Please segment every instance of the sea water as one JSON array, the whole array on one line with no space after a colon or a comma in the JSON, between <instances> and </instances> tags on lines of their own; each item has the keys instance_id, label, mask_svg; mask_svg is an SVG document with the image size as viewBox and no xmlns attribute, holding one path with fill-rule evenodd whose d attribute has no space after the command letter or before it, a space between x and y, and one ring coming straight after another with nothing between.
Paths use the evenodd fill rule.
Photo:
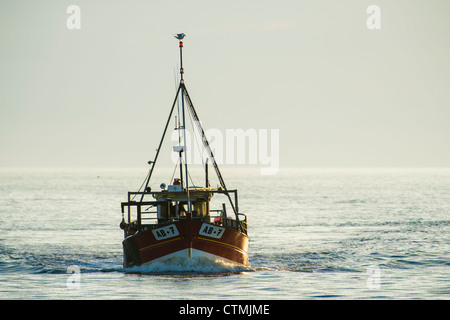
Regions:
<instances>
[{"instance_id":1,"label":"sea water","mask_svg":"<svg viewBox=\"0 0 450 320\"><path fill-rule=\"evenodd\" d=\"M248 216L250 268L180 265L175 266L157 265L149 267L122 268L122 247L123 233L119 226L121 219L120 202L127 200L127 191L137 191L147 173L146 169L101 169L1 168L0 173L0 299L450 299L450 169L282 169L274 176L261 176L258 169L222 169L228 187L239 191L239 209ZM170 183L171 170L155 176L155 183Z\"/></svg>"}]
</instances>

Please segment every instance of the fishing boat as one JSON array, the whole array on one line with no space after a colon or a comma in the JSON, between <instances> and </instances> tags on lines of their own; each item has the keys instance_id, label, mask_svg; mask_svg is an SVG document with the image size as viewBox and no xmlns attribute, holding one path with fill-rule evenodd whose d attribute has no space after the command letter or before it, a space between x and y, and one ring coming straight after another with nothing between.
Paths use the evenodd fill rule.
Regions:
<instances>
[{"instance_id":1,"label":"fishing boat","mask_svg":"<svg viewBox=\"0 0 450 320\"><path fill-rule=\"evenodd\" d=\"M161 263L176 265L227 266L248 266L248 249L247 216L239 211L237 190L227 188L185 84L183 64L183 40L186 34L178 34L174 37L179 40L180 63L180 78L175 97L160 141L153 160L149 161L150 169L139 191L129 192L127 201L121 203L122 219L120 226L124 231L123 250L123 268ZM172 147L179 160L174 167L179 171L179 177L170 180L171 184L160 183L160 191L152 191L151 178L174 111L177 105L179 115L176 129L180 132L179 144ZM205 179L205 186L189 186L189 177L186 142L186 115L189 111L207 154L204 171ZM208 161L211 161L220 184L216 187L211 187L208 172ZM224 202L211 201L221 196Z\"/></svg>"}]
</instances>

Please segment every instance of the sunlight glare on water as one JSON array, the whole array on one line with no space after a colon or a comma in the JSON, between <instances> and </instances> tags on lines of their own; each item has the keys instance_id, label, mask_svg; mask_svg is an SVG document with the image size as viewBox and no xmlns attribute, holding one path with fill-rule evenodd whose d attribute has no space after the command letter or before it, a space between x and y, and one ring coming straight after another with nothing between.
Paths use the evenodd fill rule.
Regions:
<instances>
[{"instance_id":1,"label":"sunlight glare on water","mask_svg":"<svg viewBox=\"0 0 450 320\"><path fill-rule=\"evenodd\" d=\"M147 173L140 169L46 169L2 168L0 172L0 233L0 299L298 299L449 299L450 241L450 169L284 169L274 176L260 176L258 170L223 169L228 188L239 189L239 210L247 215L250 240L249 255L251 268L168 265L122 269L122 246L123 234L118 226L121 219L120 202L126 200L127 191L137 191ZM166 183L171 174L170 169L153 180ZM72 272L67 273L70 266L78 266L80 271L78 281Z\"/></svg>"}]
</instances>

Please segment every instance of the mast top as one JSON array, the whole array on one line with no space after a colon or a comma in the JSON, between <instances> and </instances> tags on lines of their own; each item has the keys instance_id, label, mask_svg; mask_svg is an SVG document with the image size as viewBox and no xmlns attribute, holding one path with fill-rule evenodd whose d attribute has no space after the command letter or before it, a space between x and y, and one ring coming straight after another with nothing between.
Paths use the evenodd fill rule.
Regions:
<instances>
[{"instance_id":1,"label":"mast top","mask_svg":"<svg viewBox=\"0 0 450 320\"><path fill-rule=\"evenodd\" d=\"M173 36L179 40L180 54L180 71L181 77L180 81L184 83L183 75L184 73L182 57L183 40L186 35L184 33L180 33Z\"/></svg>"},{"instance_id":2,"label":"mast top","mask_svg":"<svg viewBox=\"0 0 450 320\"><path fill-rule=\"evenodd\" d=\"M178 33L180 34L175 34L177 35L173 36L179 40L179 44L180 48L183 47L183 43L182 41L186 35L183 33Z\"/></svg>"}]
</instances>

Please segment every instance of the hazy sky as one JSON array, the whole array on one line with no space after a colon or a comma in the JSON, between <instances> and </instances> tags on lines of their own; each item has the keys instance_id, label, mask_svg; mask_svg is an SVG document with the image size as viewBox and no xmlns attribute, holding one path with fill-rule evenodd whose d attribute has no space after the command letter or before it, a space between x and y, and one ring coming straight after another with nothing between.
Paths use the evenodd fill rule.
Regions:
<instances>
[{"instance_id":1,"label":"hazy sky","mask_svg":"<svg viewBox=\"0 0 450 320\"><path fill-rule=\"evenodd\" d=\"M375 0L216 1L58 0L0 0L0 166L144 166L154 155L175 93L174 71L178 64L178 43L172 34L185 32L184 63L186 84L205 128L228 129L279 129L280 166L326 167L431 166L450 166L450 2L446 0L387 1ZM365 9L373 3L381 8L381 30L369 30L365 24L369 16ZM81 8L81 30L68 30L66 8L73 3Z\"/></svg>"}]
</instances>

